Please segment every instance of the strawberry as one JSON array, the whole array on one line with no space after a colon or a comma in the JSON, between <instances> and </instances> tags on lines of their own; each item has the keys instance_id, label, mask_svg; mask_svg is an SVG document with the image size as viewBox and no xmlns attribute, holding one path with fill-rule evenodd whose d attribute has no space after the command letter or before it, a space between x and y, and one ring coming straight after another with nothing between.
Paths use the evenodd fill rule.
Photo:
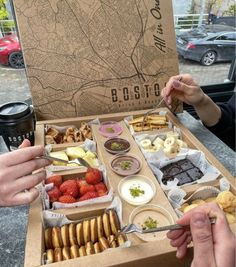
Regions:
<instances>
[{"instance_id":1,"label":"strawberry","mask_svg":"<svg viewBox=\"0 0 236 267\"><path fill-rule=\"evenodd\" d=\"M77 185L79 189L82 185L86 184L87 186L87 183L85 179L81 178L77 179L76 178Z\"/></svg>"},{"instance_id":2,"label":"strawberry","mask_svg":"<svg viewBox=\"0 0 236 267\"><path fill-rule=\"evenodd\" d=\"M88 168L87 172L86 173L85 178L87 183L95 185L96 184L100 182L101 180L102 182L102 176L101 172L97 169L93 168Z\"/></svg>"},{"instance_id":3,"label":"strawberry","mask_svg":"<svg viewBox=\"0 0 236 267\"><path fill-rule=\"evenodd\" d=\"M55 186L59 188L62 183L62 176L58 175L56 175L48 177L45 181L45 184L48 184L53 183L54 185Z\"/></svg>"},{"instance_id":4,"label":"strawberry","mask_svg":"<svg viewBox=\"0 0 236 267\"><path fill-rule=\"evenodd\" d=\"M79 189L80 196L82 196L88 192L95 192L96 190L94 185L89 184L85 182L85 184L81 185L81 187Z\"/></svg>"},{"instance_id":5,"label":"strawberry","mask_svg":"<svg viewBox=\"0 0 236 267\"><path fill-rule=\"evenodd\" d=\"M49 197L50 202L54 202L58 200L61 195L62 195L59 189L55 186L55 188L54 186L51 190L47 191L47 193Z\"/></svg>"},{"instance_id":6,"label":"strawberry","mask_svg":"<svg viewBox=\"0 0 236 267\"><path fill-rule=\"evenodd\" d=\"M59 198L59 202L66 203L72 203L76 202L76 200L73 196L69 195L64 195L60 197Z\"/></svg>"},{"instance_id":7,"label":"strawberry","mask_svg":"<svg viewBox=\"0 0 236 267\"><path fill-rule=\"evenodd\" d=\"M97 192L101 191L106 192L108 191L106 185L105 186L104 182L101 182L97 184L96 183L95 188Z\"/></svg>"},{"instance_id":8,"label":"strawberry","mask_svg":"<svg viewBox=\"0 0 236 267\"><path fill-rule=\"evenodd\" d=\"M95 192L89 192L85 193L82 197L79 198L79 201L82 201L94 198L98 197L98 193L94 191Z\"/></svg>"},{"instance_id":9,"label":"strawberry","mask_svg":"<svg viewBox=\"0 0 236 267\"><path fill-rule=\"evenodd\" d=\"M79 194L79 191L76 180L67 180L63 182L60 187L60 191L64 194L62 195L69 195L75 198L77 198Z\"/></svg>"},{"instance_id":10,"label":"strawberry","mask_svg":"<svg viewBox=\"0 0 236 267\"><path fill-rule=\"evenodd\" d=\"M98 191L98 196L100 197L106 195L107 195L108 190L106 186L103 182L101 182L95 185L95 186L97 193Z\"/></svg>"}]
</instances>

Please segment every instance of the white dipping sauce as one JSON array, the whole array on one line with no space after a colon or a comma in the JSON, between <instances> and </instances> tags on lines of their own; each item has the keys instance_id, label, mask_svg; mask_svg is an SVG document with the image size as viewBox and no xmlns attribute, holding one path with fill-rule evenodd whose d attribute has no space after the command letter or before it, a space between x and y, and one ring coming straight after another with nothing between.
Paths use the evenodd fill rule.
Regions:
<instances>
[{"instance_id":1,"label":"white dipping sauce","mask_svg":"<svg viewBox=\"0 0 236 267\"><path fill-rule=\"evenodd\" d=\"M128 180L123 183L121 189L121 194L124 199L128 202L135 205L139 205L147 203L153 198L154 192L151 186L151 185L144 181L137 179L130 179L132 180ZM133 197L131 194L130 189L132 188L139 188L139 189L144 191L144 194L141 193L139 196Z\"/></svg>"}]
</instances>

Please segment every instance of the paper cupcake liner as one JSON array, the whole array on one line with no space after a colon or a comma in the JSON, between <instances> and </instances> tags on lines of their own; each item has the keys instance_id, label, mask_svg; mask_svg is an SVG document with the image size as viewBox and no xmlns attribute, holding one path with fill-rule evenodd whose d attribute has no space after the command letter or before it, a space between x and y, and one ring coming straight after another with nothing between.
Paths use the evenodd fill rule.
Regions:
<instances>
[{"instance_id":1,"label":"paper cupcake liner","mask_svg":"<svg viewBox=\"0 0 236 267\"><path fill-rule=\"evenodd\" d=\"M201 199L204 200L211 197L216 197L220 192L221 191L217 188L212 186L203 186L205 187L200 188L197 190L184 201L183 203L190 202L197 199Z\"/></svg>"},{"instance_id":2,"label":"paper cupcake liner","mask_svg":"<svg viewBox=\"0 0 236 267\"><path fill-rule=\"evenodd\" d=\"M184 203L188 203L188 204L195 200L199 199L204 200L208 199L206 198L216 197L221 192L218 188L211 186L205 186L197 190L193 193L186 199L180 204L183 205ZM179 207L175 208L175 211L179 217L182 217L184 213L178 208Z\"/></svg>"}]
</instances>

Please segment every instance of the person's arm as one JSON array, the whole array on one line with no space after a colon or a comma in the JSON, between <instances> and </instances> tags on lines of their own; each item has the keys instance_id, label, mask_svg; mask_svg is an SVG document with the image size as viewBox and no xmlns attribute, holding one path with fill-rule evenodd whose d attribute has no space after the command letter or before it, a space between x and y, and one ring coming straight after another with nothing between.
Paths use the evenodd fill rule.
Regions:
<instances>
[{"instance_id":1,"label":"person's arm","mask_svg":"<svg viewBox=\"0 0 236 267\"><path fill-rule=\"evenodd\" d=\"M27 147L30 145L30 141L25 140L19 149L15 151L0 155L0 206L9 206L27 204L32 202L38 197L39 193L35 186L41 182L46 178L46 174L45 170L40 170L39 172L33 173L34 171L42 168L52 163L48 160L40 158L44 154L44 150L43 146Z\"/></svg>"},{"instance_id":2,"label":"person's arm","mask_svg":"<svg viewBox=\"0 0 236 267\"><path fill-rule=\"evenodd\" d=\"M194 106L196 112L201 120L204 124L205 126L210 127L211 127L217 124L219 121L221 117L221 110L219 106L213 102L213 101L208 95L204 94L204 96L201 102L195 105Z\"/></svg>"},{"instance_id":3,"label":"person's arm","mask_svg":"<svg viewBox=\"0 0 236 267\"><path fill-rule=\"evenodd\" d=\"M205 266L210 267L230 267L235 266L235 256L236 242L234 234L231 231L223 212L216 203L209 203L193 209L186 213L182 218L177 221L177 223L186 226L190 225L190 231L187 227L182 229L168 232L167 237L171 240L170 242L172 246L177 248L177 252L176 254L177 258L181 259L185 257L187 252L187 245L193 240L194 257L191 266L197 267L201 267ZM213 217L216 218L215 224L211 225L209 218Z\"/></svg>"},{"instance_id":4,"label":"person's arm","mask_svg":"<svg viewBox=\"0 0 236 267\"><path fill-rule=\"evenodd\" d=\"M176 76L171 77L166 86L162 91L161 95L169 106L172 102L172 98L176 98L183 102L184 102L194 107L199 117L206 126L210 127L218 123L221 117L221 110L218 105L213 102L210 97L205 94L197 83L193 80L191 76L187 74Z\"/></svg>"}]
</instances>

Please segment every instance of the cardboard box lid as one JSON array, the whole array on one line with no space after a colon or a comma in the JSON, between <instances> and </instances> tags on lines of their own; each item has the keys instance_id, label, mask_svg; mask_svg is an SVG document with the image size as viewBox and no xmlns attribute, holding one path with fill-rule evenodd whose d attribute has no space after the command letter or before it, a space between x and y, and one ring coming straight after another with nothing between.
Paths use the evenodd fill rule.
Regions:
<instances>
[{"instance_id":1,"label":"cardboard box lid","mask_svg":"<svg viewBox=\"0 0 236 267\"><path fill-rule=\"evenodd\" d=\"M28 5L28 0L14 0L14 5L26 67L27 76L38 121L42 120L118 112L149 108L154 106L160 101L160 92L170 76L178 74L178 66L171 0L165 1L153 0L107 1L94 0L90 1L61 1L55 0L35 1ZM182 111L182 105L178 102L173 105L174 110Z\"/></svg>"}]
</instances>

